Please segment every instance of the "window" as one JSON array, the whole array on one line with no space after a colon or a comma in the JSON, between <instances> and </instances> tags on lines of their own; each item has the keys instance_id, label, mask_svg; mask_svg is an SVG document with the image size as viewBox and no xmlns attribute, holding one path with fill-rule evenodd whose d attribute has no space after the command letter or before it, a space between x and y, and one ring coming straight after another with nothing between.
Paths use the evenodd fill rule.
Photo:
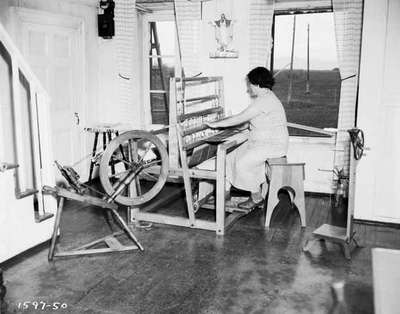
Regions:
<instances>
[{"instance_id":1,"label":"window","mask_svg":"<svg viewBox=\"0 0 400 314\"><path fill-rule=\"evenodd\" d=\"M169 110L169 81L171 77L174 77L175 69L175 23L172 21L151 21L149 24L149 36L150 40L149 47L150 86L149 88L150 94L151 118L153 124L168 124Z\"/></svg>"},{"instance_id":2,"label":"window","mask_svg":"<svg viewBox=\"0 0 400 314\"><path fill-rule=\"evenodd\" d=\"M273 33L274 39L273 56L271 60L275 81L274 92L284 105L289 123L290 122L321 128L337 128L341 82L338 67L335 38L333 12L287 14L287 13L276 13L274 17L274 28ZM320 134L289 128L290 135L309 136L321 136Z\"/></svg>"}]
</instances>

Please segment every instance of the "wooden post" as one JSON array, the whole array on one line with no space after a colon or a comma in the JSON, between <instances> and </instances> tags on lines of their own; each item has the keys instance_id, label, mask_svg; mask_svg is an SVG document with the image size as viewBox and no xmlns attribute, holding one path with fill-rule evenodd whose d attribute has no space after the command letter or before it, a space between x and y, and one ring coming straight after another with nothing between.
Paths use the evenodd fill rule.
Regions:
<instances>
[{"instance_id":1,"label":"wooden post","mask_svg":"<svg viewBox=\"0 0 400 314\"><path fill-rule=\"evenodd\" d=\"M169 132L168 144L169 164L169 169L173 168L175 169L179 167L178 139L177 129L176 126L178 122L177 119L178 114L178 110L177 106L182 104L178 104L177 95L177 83L176 78L170 78L170 93L169 98L170 96L169 124L169 128L168 132Z\"/></svg>"},{"instance_id":2,"label":"wooden post","mask_svg":"<svg viewBox=\"0 0 400 314\"><path fill-rule=\"evenodd\" d=\"M226 150L221 146L225 146L223 144L218 146L216 165L217 174L216 181L216 228L217 226L216 233L219 235L223 235L225 231L225 191L226 169Z\"/></svg>"},{"instance_id":3,"label":"wooden post","mask_svg":"<svg viewBox=\"0 0 400 314\"><path fill-rule=\"evenodd\" d=\"M290 103L292 94L293 74L293 67L294 53L295 35L296 19L296 15L294 15L293 24L292 40L291 55L290 69L289 78L289 84L288 93L287 102Z\"/></svg>"},{"instance_id":4,"label":"wooden post","mask_svg":"<svg viewBox=\"0 0 400 314\"><path fill-rule=\"evenodd\" d=\"M183 141L182 136L181 137L182 132L179 126L177 124L176 128L178 136L179 151L181 160L182 173L184 184L186 196L187 207L190 225L192 227L196 226L195 225L195 216L193 204L193 198L192 191L191 180L188 168L188 162L186 152L184 149Z\"/></svg>"},{"instance_id":5,"label":"wooden post","mask_svg":"<svg viewBox=\"0 0 400 314\"><path fill-rule=\"evenodd\" d=\"M310 30L310 26L308 23L307 28L307 65L306 82L306 94L310 93L310 86L309 69L309 38Z\"/></svg>"},{"instance_id":6,"label":"wooden post","mask_svg":"<svg viewBox=\"0 0 400 314\"><path fill-rule=\"evenodd\" d=\"M349 242L351 242L353 235L353 219L355 203L355 194L356 172L356 166L357 160L355 160L354 155L354 150L351 141L349 141L350 143L350 160L349 179L348 202L347 224L346 225L346 238L347 238Z\"/></svg>"},{"instance_id":7,"label":"wooden post","mask_svg":"<svg viewBox=\"0 0 400 314\"><path fill-rule=\"evenodd\" d=\"M53 231L50 248L48 256L48 260L50 261L53 260L56 242L57 240L57 236L63 208L64 202L64 197L60 197L55 220L54 224Z\"/></svg>"}]
</instances>

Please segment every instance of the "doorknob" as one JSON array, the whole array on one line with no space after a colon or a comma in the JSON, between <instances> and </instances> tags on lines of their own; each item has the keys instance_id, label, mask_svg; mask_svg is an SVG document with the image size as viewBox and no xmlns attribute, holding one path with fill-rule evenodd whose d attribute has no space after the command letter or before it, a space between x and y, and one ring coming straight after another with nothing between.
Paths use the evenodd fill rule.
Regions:
<instances>
[{"instance_id":1,"label":"doorknob","mask_svg":"<svg viewBox=\"0 0 400 314\"><path fill-rule=\"evenodd\" d=\"M6 172L4 171L14 169L18 167L20 166L17 164L13 164L4 162L0 162L0 172Z\"/></svg>"}]
</instances>

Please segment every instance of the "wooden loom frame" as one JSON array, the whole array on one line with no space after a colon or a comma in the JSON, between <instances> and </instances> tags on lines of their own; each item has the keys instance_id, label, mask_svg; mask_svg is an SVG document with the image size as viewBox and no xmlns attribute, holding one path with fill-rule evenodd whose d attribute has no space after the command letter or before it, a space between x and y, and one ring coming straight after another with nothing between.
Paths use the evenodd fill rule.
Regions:
<instances>
[{"instance_id":1,"label":"wooden loom frame","mask_svg":"<svg viewBox=\"0 0 400 314\"><path fill-rule=\"evenodd\" d=\"M184 137L207 129L206 125L200 125L185 131L181 125L184 120L198 116L216 113L224 113L223 81L222 77L197 77L184 79L178 78L170 78L170 85L169 128L152 132L157 135L168 130L169 181L182 182L183 178L187 207L188 217L174 216L153 212L164 204L178 195L183 191L179 190L156 201L145 209L131 208L131 221L145 221L215 231L218 235L223 235L227 229L240 217L246 214L251 210L238 209L234 202L227 204L225 200L226 158L227 153L245 141L240 135L236 136L217 146L216 151L216 165L215 170L208 170L192 167L188 154L188 150L200 148L208 142L201 139L188 144L184 142ZM216 181L215 194L215 205L209 202L212 192L198 200L194 200L192 192L192 179ZM200 97L193 97L185 98L185 87L196 86L214 82L218 85L216 94ZM209 108L193 112L185 112L185 107L193 103L201 103L215 100L217 105ZM199 208L214 209L216 216L215 221L204 220L196 218L196 212ZM288 122L288 127L296 128L332 136L336 136L335 132Z\"/></svg>"},{"instance_id":2,"label":"wooden loom frame","mask_svg":"<svg viewBox=\"0 0 400 314\"><path fill-rule=\"evenodd\" d=\"M224 114L223 81L222 77L198 77L186 79L170 78L170 102L168 139L169 137L169 179L183 179L187 208L188 217L175 216L152 212L159 205L175 197L177 193L170 194L145 210L137 208L132 208L131 217L133 221L145 221L214 231L219 235L223 235L227 229L240 217L249 212L245 210L234 211L232 207L227 207L225 200L226 156L228 152L241 144L243 140L239 138L218 145L216 149L216 165L215 170L199 169L191 166L188 151L208 145L201 139L189 144L184 143L184 137L204 130L208 127L203 124L188 130L183 130L180 124L187 119L207 114ZM208 203L212 193L208 193L202 199L194 200L192 192L192 179L216 181L215 196L215 204ZM217 86L215 94L185 99L184 90L186 86L197 86L214 82ZM196 211L202 207L215 210L215 221L196 218ZM193 112L185 112L185 105L205 103L210 101L214 102L215 106ZM211 157L211 153L204 160Z\"/></svg>"}]
</instances>

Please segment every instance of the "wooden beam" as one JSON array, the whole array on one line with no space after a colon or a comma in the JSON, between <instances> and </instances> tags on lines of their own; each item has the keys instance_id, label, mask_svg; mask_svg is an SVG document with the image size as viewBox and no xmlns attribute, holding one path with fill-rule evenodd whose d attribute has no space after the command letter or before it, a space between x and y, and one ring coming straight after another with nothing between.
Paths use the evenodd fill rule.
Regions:
<instances>
[{"instance_id":1,"label":"wooden beam","mask_svg":"<svg viewBox=\"0 0 400 314\"><path fill-rule=\"evenodd\" d=\"M218 113L223 112L224 108L219 106L217 107L211 108L198 111L180 115L179 117L178 115L178 120L181 122L185 120L190 118L195 117L206 115L214 113Z\"/></svg>"},{"instance_id":2,"label":"wooden beam","mask_svg":"<svg viewBox=\"0 0 400 314\"><path fill-rule=\"evenodd\" d=\"M293 123L288 122L287 125L289 127L304 130L322 134L328 135L332 137L336 135L336 132L329 131L319 128L317 128L309 126Z\"/></svg>"},{"instance_id":3,"label":"wooden beam","mask_svg":"<svg viewBox=\"0 0 400 314\"><path fill-rule=\"evenodd\" d=\"M156 213L138 212L135 217L135 219L145 221L156 223L172 225L193 228L198 229L202 229L214 231L216 230L216 223L212 221L209 221L197 219L195 220L194 224L191 224L190 220L187 218Z\"/></svg>"},{"instance_id":4,"label":"wooden beam","mask_svg":"<svg viewBox=\"0 0 400 314\"><path fill-rule=\"evenodd\" d=\"M216 175L215 171L211 170L197 169L189 169L189 176L192 178L202 179L211 180L216 180L217 175ZM175 176L182 176L183 174L183 170L180 168L174 168L176 169L171 169L169 170L169 174Z\"/></svg>"},{"instance_id":5,"label":"wooden beam","mask_svg":"<svg viewBox=\"0 0 400 314\"><path fill-rule=\"evenodd\" d=\"M99 198L88 195L81 195L67 190L63 188L55 187L44 186L43 189L43 193L50 194L54 194L64 198L75 200L80 202L99 207L117 210L118 209L118 205L113 203L107 203L106 201Z\"/></svg>"}]
</instances>

